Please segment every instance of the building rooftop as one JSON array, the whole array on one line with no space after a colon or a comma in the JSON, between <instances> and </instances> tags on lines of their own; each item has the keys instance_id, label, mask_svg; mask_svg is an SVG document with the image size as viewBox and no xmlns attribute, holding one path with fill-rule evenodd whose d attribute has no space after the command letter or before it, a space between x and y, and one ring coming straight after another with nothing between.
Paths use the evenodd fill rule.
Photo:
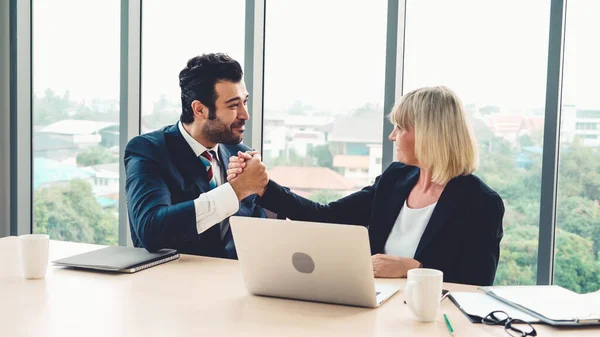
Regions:
<instances>
[{"instance_id":1,"label":"building rooftop","mask_svg":"<svg viewBox=\"0 0 600 337\"><path fill-rule=\"evenodd\" d=\"M44 127L39 130L40 132L67 135L86 135L98 133L99 131L103 129L111 126L118 125L118 123L112 122L95 121L87 120L74 120L68 119L66 120L62 120Z\"/></svg>"},{"instance_id":2,"label":"building rooftop","mask_svg":"<svg viewBox=\"0 0 600 337\"><path fill-rule=\"evenodd\" d=\"M328 140L332 142L362 143L366 144L375 143L382 143L383 118L366 117L344 117L336 119L332 124L332 129L329 135Z\"/></svg>"},{"instance_id":3,"label":"building rooftop","mask_svg":"<svg viewBox=\"0 0 600 337\"><path fill-rule=\"evenodd\" d=\"M353 190L355 188L354 183L336 172L326 167L308 167L286 166L277 166L269 170L269 175L271 179L283 186L298 190L318 190L323 189L343 191Z\"/></svg>"},{"instance_id":4,"label":"building rooftop","mask_svg":"<svg viewBox=\"0 0 600 337\"><path fill-rule=\"evenodd\" d=\"M369 156L351 155L335 155L333 158L333 166L341 168L354 168L369 169Z\"/></svg>"},{"instance_id":5,"label":"building rooftop","mask_svg":"<svg viewBox=\"0 0 600 337\"><path fill-rule=\"evenodd\" d=\"M69 181L73 179L85 179L93 176L94 174L83 169L56 161L51 159L43 158L34 158L33 169L33 189L35 189L46 184L60 182Z\"/></svg>"}]
</instances>

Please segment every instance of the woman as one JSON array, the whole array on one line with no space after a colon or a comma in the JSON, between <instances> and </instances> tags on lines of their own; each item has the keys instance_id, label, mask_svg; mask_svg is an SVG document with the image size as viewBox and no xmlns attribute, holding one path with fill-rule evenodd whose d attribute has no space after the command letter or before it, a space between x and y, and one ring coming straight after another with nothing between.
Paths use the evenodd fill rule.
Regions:
<instances>
[{"instance_id":1,"label":"woman","mask_svg":"<svg viewBox=\"0 0 600 337\"><path fill-rule=\"evenodd\" d=\"M446 87L429 87L415 90L404 96L389 117L395 128L388 138L395 143L398 162L393 163L376 180L374 184L327 205L323 205L304 199L271 180L257 200L258 204L282 216L295 220L348 224L367 226L373 258L374 273L376 277L406 277L408 270L421 267L443 270L445 282L492 286L499 257L499 245L503 235L502 224L504 206L501 197L473 174L478 162L476 144L459 98ZM251 154L239 153L237 157L232 157L228 168L228 180L235 179L236 175L243 174L244 160L251 158Z\"/></svg>"}]
</instances>

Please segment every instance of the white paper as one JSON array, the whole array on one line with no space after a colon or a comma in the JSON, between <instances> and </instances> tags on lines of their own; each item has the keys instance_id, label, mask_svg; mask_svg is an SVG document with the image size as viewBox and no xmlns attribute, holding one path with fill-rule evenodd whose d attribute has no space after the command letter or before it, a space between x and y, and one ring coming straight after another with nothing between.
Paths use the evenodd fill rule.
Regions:
<instances>
[{"instance_id":1,"label":"white paper","mask_svg":"<svg viewBox=\"0 0 600 337\"><path fill-rule=\"evenodd\" d=\"M539 320L517 309L494 298L484 293L458 292L451 292L450 294L459 305L461 309L470 315L478 316L483 318L484 317L493 311L500 310L506 312L512 319L520 319L527 322L534 323L540 322Z\"/></svg>"},{"instance_id":2,"label":"white paper","mask_svg":"<svg viewBox=\"0 0 600 337\"><path fill-rule=\"evenodd\" d=\"M552 320L558 321L563 320L587 319L596 317L600 317L600 308L599 293L578 294L562 287L558 286L496 286L486 288L496 295L513 303L517 304Z\"/></svg>"}]
</instances>

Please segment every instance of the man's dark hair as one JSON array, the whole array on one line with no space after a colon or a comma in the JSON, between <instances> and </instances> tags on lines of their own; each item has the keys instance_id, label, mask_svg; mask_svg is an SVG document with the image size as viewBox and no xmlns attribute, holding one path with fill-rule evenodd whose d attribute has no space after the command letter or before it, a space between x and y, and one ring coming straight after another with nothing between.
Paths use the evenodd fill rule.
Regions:
<instances>
[{"instance_id":1,"label":"man's dark hair","mask_svg":"<svg viewBox=\"0 0 600 337\"><path fill-rule=\"evenodd\" d=\"M191 104L194 100L198 100L208 108L209 112L209 119L216 119L216 111L215 104L217 97L215 86L218 81L224 80L236 83L241 81L243 74L242 68L238 62L227 55L223 53L210 53L195 57L188 60L187 65L179 74L179 83L181 90L182 112L180 117L180 121L185 124L192 123L194 119Z\"/></svg>"}]
</instances>

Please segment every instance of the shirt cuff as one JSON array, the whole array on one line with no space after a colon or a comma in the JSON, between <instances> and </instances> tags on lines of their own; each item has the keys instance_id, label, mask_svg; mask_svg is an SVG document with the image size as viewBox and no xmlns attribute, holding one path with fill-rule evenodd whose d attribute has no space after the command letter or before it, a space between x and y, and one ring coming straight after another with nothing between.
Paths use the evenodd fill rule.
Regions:
<instances>
[{"instance_id":1,"label":"shirt cuff","mask_svg":"<svg viewBox=\"0 0 600 337\"><path fill-rule=\"evenodd\" d=\"M194 202L196 213L197 230L198 234L203 232L239 211L239 202L236 194L232 187L228 182L205 193L202 193Z\"/></svg>"},{"instance_id":2,"label":"shirt cuff","mask_svg":"<svg viewBox=\"0 0 600 337\"><path fill-rule=\"evenodd\" d=\"M229 216L235 213L239 210L239 202L236 194L232 187L228 182L214 189L208 192L207 191L207 196L213 200L218 207L218 211L221 211L221 214L225 216Z\"/></svg>"}]
</instances>

